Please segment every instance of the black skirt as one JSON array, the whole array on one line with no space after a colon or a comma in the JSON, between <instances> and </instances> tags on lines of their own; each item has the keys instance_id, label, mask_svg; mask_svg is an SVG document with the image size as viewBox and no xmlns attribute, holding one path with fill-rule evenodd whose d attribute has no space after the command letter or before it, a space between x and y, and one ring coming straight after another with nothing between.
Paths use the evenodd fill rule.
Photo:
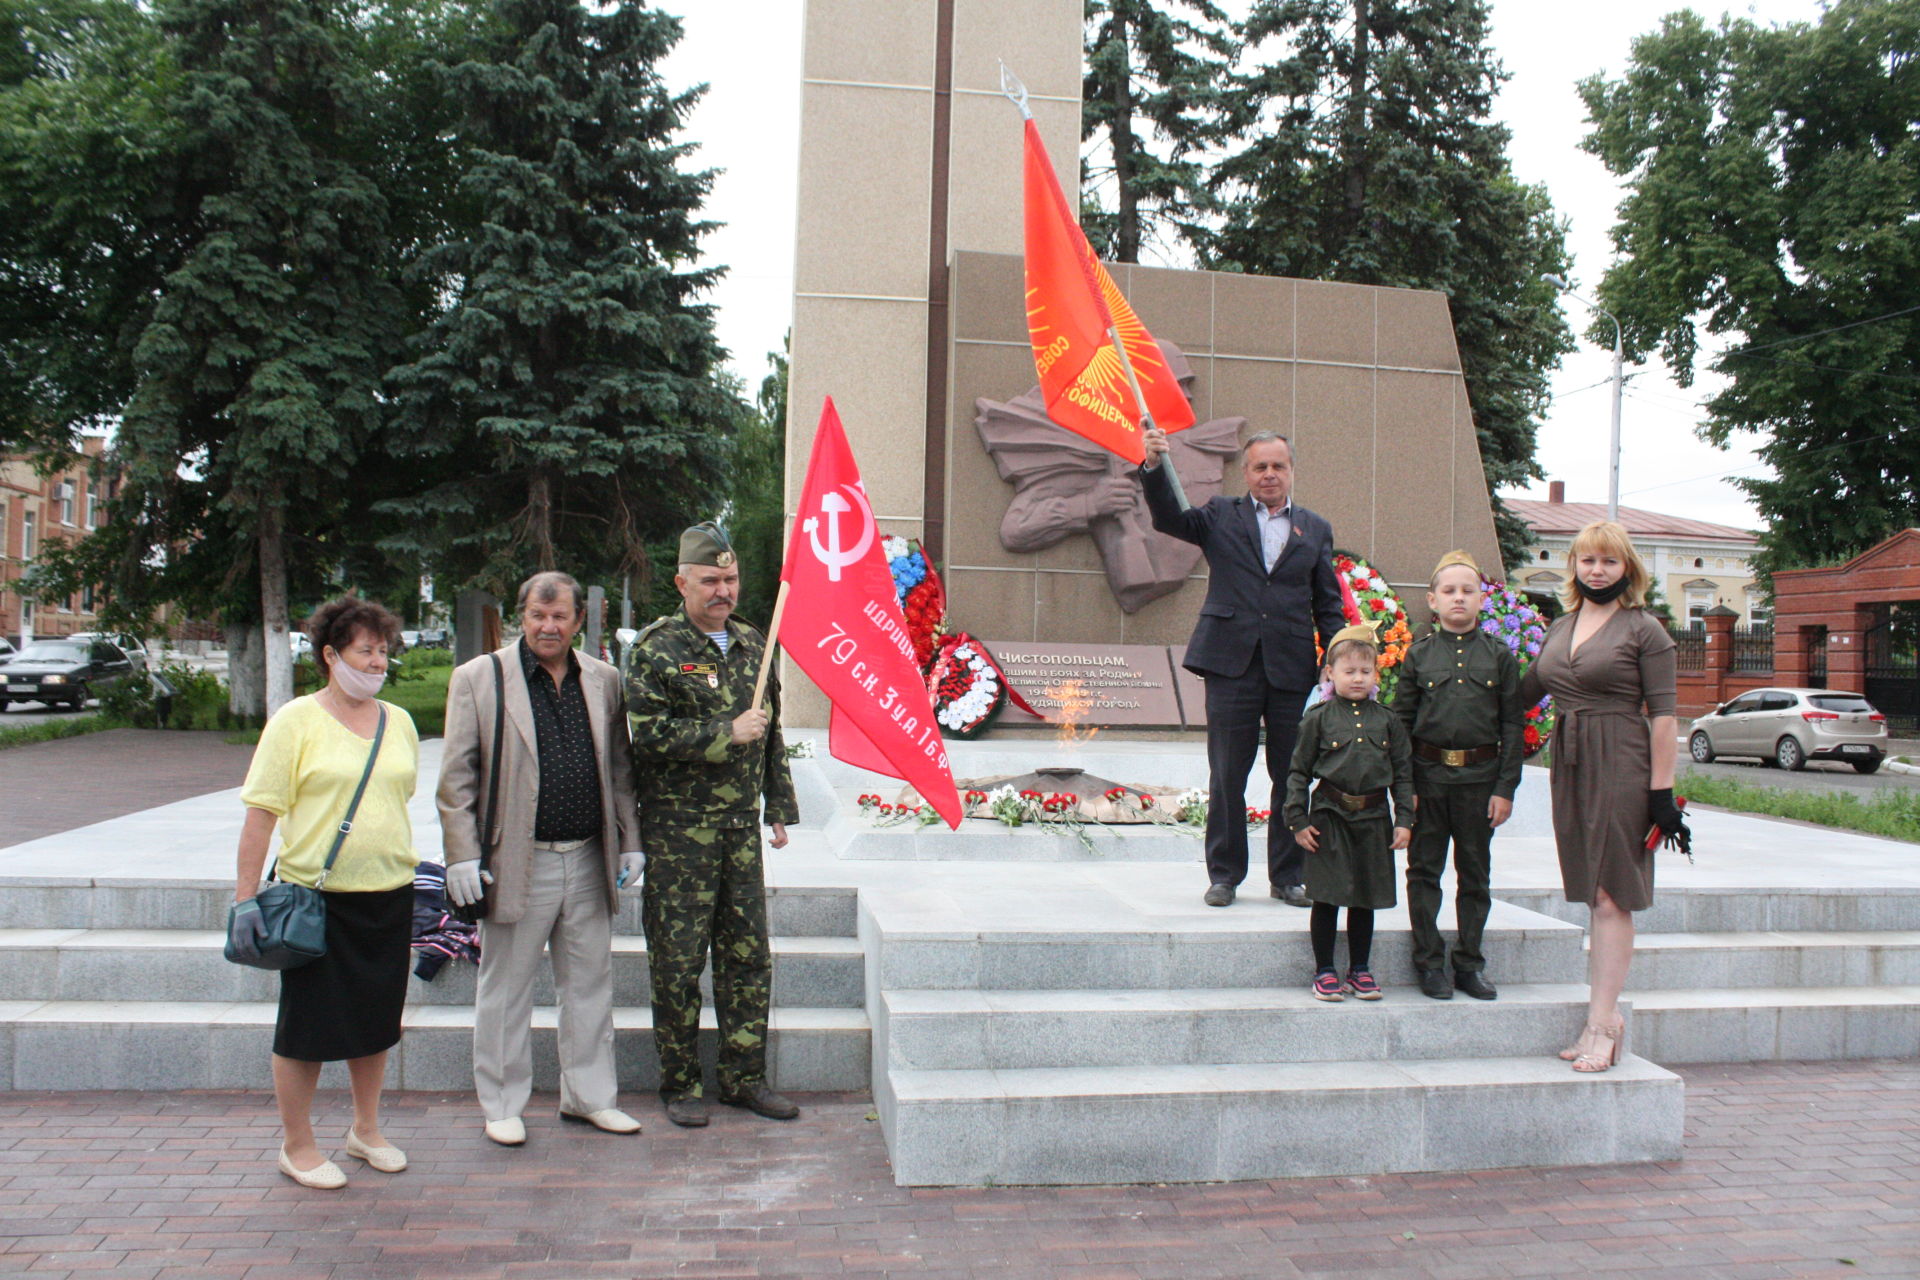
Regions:
<instances>
[{"instance_id":1,"label":"black skirt","mask_svg":"<svg viewBox=\"0 0 1920 1280\"><path fill-rule=\"evenodd\" d=\"M326 955L306 965L283 971L273 1053L289 1059L320 1062L360 1058L383 1052L399 1042L409 972L413 891L411 883L391 890L376 892L322 892L326 905Z\"/></svg>"}]
</instances>

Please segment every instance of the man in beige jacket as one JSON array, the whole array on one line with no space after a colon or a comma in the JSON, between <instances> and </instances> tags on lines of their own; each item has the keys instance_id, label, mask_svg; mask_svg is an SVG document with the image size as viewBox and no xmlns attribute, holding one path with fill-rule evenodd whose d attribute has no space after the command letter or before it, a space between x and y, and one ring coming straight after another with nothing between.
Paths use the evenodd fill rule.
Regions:
<instances>
[{"instance_id":1,"label":"man in beige jacket","mask_svg":"<svg viewBox=\"0 0 1920 1280\"><path fill-rule=\"evenodd\" d=\"M640 1124L616 1107L611 958L612 920L621 887L637 887L643 870L621 681L615 668L572 647L585 616L584 591L570 575L545 571L526 580L518 595L521 636L511 645L463 664L450 677L443 756L438 793L449 899L461 907L480 900L489 883L496 889L483 925L475 1011L474 1076L488 1139L516 1146L527 1139L522 1117L532 1086L530 1027L534 987L543 950L550 950L559 1015L560 1115L611 1133L637 1134ZM491 818L492 846L483 866L479 830L497 752L499 767L498 800ZM498 700L504 698L504 727L494 741Z\"/></svg>"}]
</instances>

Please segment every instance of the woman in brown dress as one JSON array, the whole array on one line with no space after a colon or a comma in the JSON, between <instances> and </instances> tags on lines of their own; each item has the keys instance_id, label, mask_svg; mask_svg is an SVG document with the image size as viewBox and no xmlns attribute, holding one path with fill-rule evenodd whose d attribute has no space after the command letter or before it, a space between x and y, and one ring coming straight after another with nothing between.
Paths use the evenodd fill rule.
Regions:
<instances>
[{"instance_id":1,"label":"woman in brown dress","mask_svg":"<svg viewBox=\"0 0 1920 1280\"><path fill-rule=\"evenodd\" d=\"M1577 533L1568 555L1573 578L1563 597L1569 611L1552 624L1538 659L1522 681L1522 701L1530 706L1546 693L1554 696L1556 723L1551 742L1553 820L1566 900L1590 905L1589 1006L1586 1027L1576 1044L1561 1053L1578 1072L1603 1072L1617 1060L1623 1025L1617 1006L1631 960L1635 929L1632 913L1651 906L1655 866L1645 841L1653 825L1670 835L1682 826L1672 791L1676 754L1674 642L1661 622L1643 609L1650 575L1619 523L1595 521Z\"/></svg>"}]
</instances>

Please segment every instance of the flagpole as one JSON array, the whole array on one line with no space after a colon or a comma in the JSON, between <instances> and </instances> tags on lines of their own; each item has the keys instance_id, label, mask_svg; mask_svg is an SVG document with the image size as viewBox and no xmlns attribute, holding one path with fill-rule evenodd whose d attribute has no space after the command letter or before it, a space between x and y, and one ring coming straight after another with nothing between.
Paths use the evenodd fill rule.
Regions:
<instances>
[{"instance_id":1,"label":"flagpole","mask_svg":"<svg viewBox=\"0 0 1920 1280\"><path fill-rule=\"evenodd\" d=\"M791 584L783 579L777 594L761 663L757 676L751 706L755 710L760 710L771 667Z\"/></svg>"}]
</instances>

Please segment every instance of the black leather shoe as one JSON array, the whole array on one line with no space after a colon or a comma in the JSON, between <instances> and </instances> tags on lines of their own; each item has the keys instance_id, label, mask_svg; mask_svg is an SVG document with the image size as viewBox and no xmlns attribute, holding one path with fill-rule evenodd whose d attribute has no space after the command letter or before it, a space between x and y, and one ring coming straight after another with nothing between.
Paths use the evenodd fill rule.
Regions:
<instances>
[{"instance_id":1,"label":"black leather shoe","mask_svg":"<svg viewBox=\"0 0 1920 1280\"><path fill-rule=\"evenodd\" d=\"M722 1094L718 1100L724 1105L746 1109L768 1119L791 1120L799 1117L800 1109L796 1104L762 1084L757 1084L746 1090L732 1094Z\"/></svg>"},{"instance_id":2,"label":"black leather shoe","mask_svg":"<svg viewBox=\"0 0 1920 1280\"><path fill-rule=\"evenodd\" d=\"M1291 906L1302 908L1309 908L1314 904L1306 892L1303 884L1294 884L1286 886L1275 886L1271 892L1273 897Z\"/></svg>"},{"instance_id":3,"label":"black leather shoe","mask_svg":"<svg viewBox=\"0 0 1920 1280\"><path fill-rule=\"evenodd\" d=\"M1429 970L1417 970L1418 982L1423 995L1440 1000L1452 999L1454 991L1454 984L1444 969L1431 969Z\"/></svg>"},{"instance_id":4,"label":"black leather shoe","mask_svg":"<svg viewBox=\"0 0 1920 1280\"><path fill-rule=\"evenodd\" d=\"M1498 995L1497 988L1481 972L1455 971L1453 985L1457 990L1474 999L1490 1001L1496 999Z\"/></svg>"},{"instance_id":5,"label":"black leather shoe","mask_svg":"<svg viewBox=\"0 0 1920 1280\"><path fill-rule=\"evenodd\" d=\"M1203 900L1205 904L1211 907L1225 907L1233 903L1237 894L1234 886L1222 883L1217 883L1211 885L1204 895Z\"/></svg>"},{"instance_id":6,"label":"black leather shoe","mask_svg":"<svg viewBox=\"0 0 1920 1280\"><path fill-rule=\"evenodd\" d=\"M665 1108L668 1119L677 1126L690 1128L705 1127L711 1122L709 1108L705 1096L683 1095L665 1099Z\"/></svg>"}]
</instances>

